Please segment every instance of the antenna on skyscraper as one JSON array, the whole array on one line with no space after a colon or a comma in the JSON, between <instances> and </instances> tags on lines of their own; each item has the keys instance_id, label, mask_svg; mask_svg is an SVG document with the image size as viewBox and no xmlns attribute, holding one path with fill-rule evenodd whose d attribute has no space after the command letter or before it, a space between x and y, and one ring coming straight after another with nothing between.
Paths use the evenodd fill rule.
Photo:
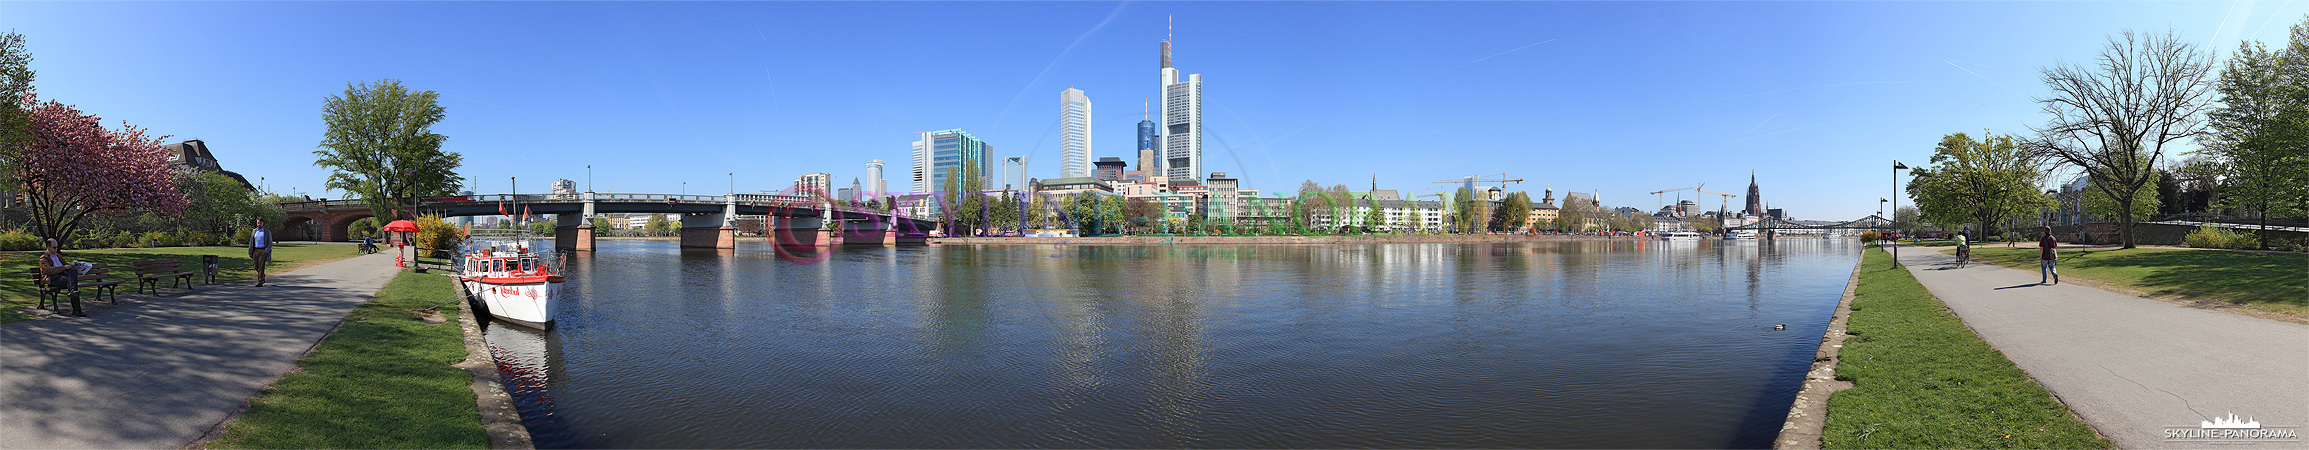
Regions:
<instances>
[{"instance_id":1,"label":"antenna on skyscraper","mask_svg":"<svg viewBox=\"0 0 2309 450\"><path fill-rule=\"evenodd\" d=\"M1167 42L1172 40L1174 33L1175 16L1171 15L1166 15L1166 36L1165 41Z\"/></svg>"}]
</instances>

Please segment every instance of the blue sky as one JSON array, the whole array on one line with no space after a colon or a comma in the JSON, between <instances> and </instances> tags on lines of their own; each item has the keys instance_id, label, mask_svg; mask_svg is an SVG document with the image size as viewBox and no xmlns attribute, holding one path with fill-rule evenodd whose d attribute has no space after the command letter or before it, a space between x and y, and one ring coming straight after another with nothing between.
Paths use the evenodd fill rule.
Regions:
<instances>
[{"instance_id":1,"label":"blue sky","mask_svg":"<svg viewBox=\"0 0 2309 450\"><path fill-rule=\"evenodd\" d=\"M376 2L113 3L11 1L0 5L0 26L28 35L40 95L165 134L206 140L224 165L280 192L342 198L321 188L328 169L313 166L323 100L352 83L388 78L441 94L448 118L436 126L482 193L506 192L512 176L530 193L561 177L602 192L720 194L756 191L782 189L802 173L829 172L845 187L870 158L888 162L891 188L903 189L911 132L962 128L994 145L997 156L1031 156L1035 177L1056 176L1058 95L1066 87L1082 88L1095 104L1093 156L1133 157L1142 101L1158 94L1158 49L1167 16L1175 17L1175 66L1205 79L1206 164L1261 190L1294 190L1304 179L1365 190L1375 174L1380 187L1424 194L1447 189L1436 181L1483 173L1526 179L1511 190L1597 191L1606 204L1657 209L1656 190L1707 183L1707 189L1742 195L1752 172L1766 202L1801 219L1847 219L1872 214L1894 188L1890 160L1924 163L1940 136L1954 132L2022 133L2044 119L2032 97L2045 95L2037 69L2060 62L2088 62L2117 31L2173 31L2227 55L2242 39L2276 43L2309 9L2291 2L1875 2L1698 3L1682 2L1429 2L543 3Z\"/></svg>"}]
</instances>

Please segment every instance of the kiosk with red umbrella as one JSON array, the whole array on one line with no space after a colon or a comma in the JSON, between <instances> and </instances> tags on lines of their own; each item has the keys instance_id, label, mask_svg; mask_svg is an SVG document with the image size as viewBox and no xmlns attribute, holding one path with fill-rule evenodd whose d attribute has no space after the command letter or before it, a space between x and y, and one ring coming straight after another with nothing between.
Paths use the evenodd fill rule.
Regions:
<instances>
[{"instance_id":1,"label":"kiosk with red umbrella","mask_svg":"<svg viewBox=\"0 0 2309 450\"><path fill-rule=\"evenodd\" d=\"M407 220L396 220L382 227L381 231L392 232L414 233L420 230L413 221ZM406 245L413 240L413 235L403 235L401 239L397 240L394 245L397 249ZM407 267L408 265L398 250L396 253L396 267Z\"/></svg>"}]
</instances>

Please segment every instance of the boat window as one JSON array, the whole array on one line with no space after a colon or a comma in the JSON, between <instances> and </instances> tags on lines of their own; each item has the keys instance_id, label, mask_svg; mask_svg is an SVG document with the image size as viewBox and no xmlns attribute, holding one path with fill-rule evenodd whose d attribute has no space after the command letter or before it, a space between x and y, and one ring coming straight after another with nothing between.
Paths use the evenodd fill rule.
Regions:
<instances>
[{"instance_id":1,"label":"boat window","mask_svg":"<svg viewBox=\"0 0 2309 450\"><path fill-rule=\"evenodd\" d=\"M536 270L534 268L536 261L535 259L523 259L520 261L521 265L521 270L527 272Z\"/></svg>"}]
</instances>

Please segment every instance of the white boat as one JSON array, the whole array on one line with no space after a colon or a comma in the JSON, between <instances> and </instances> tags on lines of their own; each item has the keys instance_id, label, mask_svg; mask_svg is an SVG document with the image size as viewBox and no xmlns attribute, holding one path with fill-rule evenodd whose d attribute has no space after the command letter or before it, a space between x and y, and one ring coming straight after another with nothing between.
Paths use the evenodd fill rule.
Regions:
<instances>
[{"instance_id":1,"label":"white boat","mask_svg":"<svg viewBox=\"0 0 2309 450\"><path fill-rule=\"evenodd\" d=\"M1688 231L1673 231L1659 233L1661 240L1677 241L1690 240L1695 241L1700 239L1702 235L1700 233Z\"/></svg>"},{"instance_id":2,"label":"white boat","mask_svg":"<svg viewBox=\"0 0 2309 450\"><path fill-rule=\"evenodd\" d=\"M552 322L551 312L554 298L558 295L564 279L546 255L531 252L528 240L478 241L461 259L458 278L465 288L492 316L517 324L542 329L550 329Z\"/></svg>"}]
</instances>

